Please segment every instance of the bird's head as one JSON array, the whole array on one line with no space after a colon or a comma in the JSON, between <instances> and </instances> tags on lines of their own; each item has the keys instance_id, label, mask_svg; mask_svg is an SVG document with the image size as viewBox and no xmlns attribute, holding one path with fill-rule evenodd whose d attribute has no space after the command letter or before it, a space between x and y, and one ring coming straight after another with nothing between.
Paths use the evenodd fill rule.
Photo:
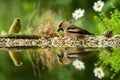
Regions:
<instances>
[{"instance_id":1,"label":"bird's head","mask_svg":"<svg viewBox=\"0 0 120 80\"><path fill-rule=\"evenodd\" d=\"M60 64L65 65L69 64L69 62L67 58L67 56L63 55L57 55L57 59Z\"/></svg>"},{"instance_id":2,"label":"bird's head","mask_svg":"<svg viewBox=\"0 0 120 80\"><path fill-rule=\"evenodd\" d=\"M59 55L58 53L57 58L58 61L61 65L62 63L62 61L63 55Z\"/></svg>"},{"instance_id":3,"label":"bird's head","mask_svg":"<svg viewBox=\"0 0 120 80\"><path fill-rule=\"evenodd\" d=\"M68 21L62 21L57 28L57 32L66 30L67 28L71 23Z\"/></svg>"}]
</instances>

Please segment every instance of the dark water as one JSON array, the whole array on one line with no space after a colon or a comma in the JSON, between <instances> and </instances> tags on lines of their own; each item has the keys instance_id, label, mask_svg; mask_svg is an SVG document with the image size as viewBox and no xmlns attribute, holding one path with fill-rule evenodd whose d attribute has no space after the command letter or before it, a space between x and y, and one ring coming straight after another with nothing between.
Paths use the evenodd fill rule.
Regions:
<instances>
[{"instance_id":1,"label":"dark water","mask_svg":"<svg viewBox=\"0 0 120 80\"><path fill-rule=\"evenodd\" d=\"M28 80L26 79L33 80L74 80L99 80L99 78L95 77L93 71L95 67L102 67L103 71L105 75L102 79L103 80L111 80L111 77L114 76L113 80L118 80L120 79L119 74L119 68L120 64L119 57L120 57L119 53L119 49L107 48L42 48L38 49L16 50L20 53L17 53L17 57L16 55L11 55L14 57L10 57L10 55L8 52L8 50L4 49L0 51L0 80ZM82 70L76 69L73 65L73 63L76 59L82 61L84 64L85 68ZM17 66L15 65L18 64Z\"/></svg>"}]
</instances>

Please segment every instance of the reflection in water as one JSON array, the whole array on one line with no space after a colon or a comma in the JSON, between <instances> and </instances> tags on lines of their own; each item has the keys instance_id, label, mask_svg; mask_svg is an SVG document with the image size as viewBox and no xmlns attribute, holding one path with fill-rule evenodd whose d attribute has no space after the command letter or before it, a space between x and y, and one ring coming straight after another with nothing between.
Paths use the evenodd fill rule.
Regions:
<instances>
[{"instance_id":1,"label":"reflection in water","mask_svg":"<svg viewBox=\"0 0 120 80\"><path fill-rule=\"evenodd\" d=\"M90 54L91 53L96 51L96 49L94 48L79 48L73 47L75 48L69 48L65 50L64 48L63 52L62 50L63 54L58 54L58 61L62 64L66 65L72 62L77 59L82 58Z\"/></svg>"},{"instance_id":2,"label":"reflection in water","mask_svg":"<svg viewBox=\"0 0 120 80\"><path fill-rule=\"evenodd\" d=\"M9 49L9 54L12 60L16 66L20 66L24 63L21 61L20 55L20 51L18 51L12 50L14 51L10 50Z\"/></svg>"},{"instance_id":3,"label":"reflection in water","mask_svg":"<svg viewBox=\"0 0 120 80\"><path fill-rule=\"evenodd\" d=\"M53 47L49 48L37 49L37 50L32 52L35 60L37 64L41 58L42 63L45 63L42 65L44 65L49 68L51 69L53 64L56 62L54 62L56 57L56 59L57 59L60 64L66 65L74 61L74 60L82 58L90 54L91 53L98 51L98 49L96 48L78 48L72 47L74 48L70 48L64 49L66 48L60 48L59 46L59 51L57 50L58 48ZM10 56L16 66L21 66L22 64L22 62L20 56L20 51L22 51L22 49L12 49L4 48L0 48L0 50L5 50L9 51Z\"/></svg>"},{"instance_id":4,"label":"reflection in water","mask_svg":"<svg viewBox=\"0 0 120 80\"><path fill-rule=\"evenodd\" d=\"M14 49L4 48L0 48L0 50L4 50L9 52L9 55L13 62L15 66L22 66L23 63L21 59L21 51L23 50L18 49Z\"/></svg>"},{"instance_id":5,"label":"reflection in water","mask_svg":"<svg viewBox=\"0 0 120 80\"><path fill-rule=\"evenodd\" d=\"M43 64L44 65L50 69L51 69L55 62L53 61L55 61L55 57L54 52L55 54L55 49L53 48L44 48L46 49L38 50L38 55L41 60Z\"/></svg>"},{"instance_id":6,"label":"reflection in water","mask_svg":"<svg viewBox=\"0 0 120 80\"><path fill-rule=\"evenodd\" d=\"M35 50L32 49L32 52L31 50L27 50L30 52L28 52L28 56L33 67L34 75L38 75L37 74L41 75L40 72L40 66L42 65L44 70L45 67L49 68L47 69L52 69L52 68L55 64L57 60L60 64L67 65L71 63L73 63L73 66L75 66L75 68L80 70L84 70L85 68L84 62L80 61L83 57L84 58L89 55L95 52L97 52L100 50L97 48L85 48L81 47L79 48L75 47L71 48L73 47L67 48L69 47L65 48L61 47L58 48L52 47L48 48L33 49ZM21 61L20 52L21 51L23 50L21 49L12 49L4 48L4 50L8 50L11 58L16 66L21 66L24 62ZM111 52L108 50L111 50L111 48L107 48L103 49L107 52ZM29 54L32 53L32 56ZM99 62L98 65L101 65ZM39 64L41 63L42 61L42 64ZM79 61L76 61L77 60Z\"/></svg>"},{"instance_id":7,"label":"reflection in water","mask_svg":"<svg viewBox=\"0 0 120 80\"><path fill-rule=\"evenodd\" d=\"M48 48L41 48L36 50L36 47L35 50L34 49L32 53L33 53L33 58L34 58L36 62L36 63L34 64L39 63L40 59L42 61L43 65L44 66L49 67L47 68L51 69L55 62L55 59L57 59L57 61L61 64L65 65L69 64L78 59L81 59L94 52L96 52L100 50L97 48L82 48L84 47L79 48L75 47L66 48L60 47L58 48L52 47ZM6 50L8 51L11 58L16 66L21 66L23 63L21 60L20 54L23 49L24 51L23 47L22 49L18 48L20 49L14 48L16 49L12 48L13 49L5 48L0 48L0 50ZM112 51L110 47L107 47L103 50L107 53L111 53ZM29 53L31 53L30 51Z\"/></svg>"}]
</instances>

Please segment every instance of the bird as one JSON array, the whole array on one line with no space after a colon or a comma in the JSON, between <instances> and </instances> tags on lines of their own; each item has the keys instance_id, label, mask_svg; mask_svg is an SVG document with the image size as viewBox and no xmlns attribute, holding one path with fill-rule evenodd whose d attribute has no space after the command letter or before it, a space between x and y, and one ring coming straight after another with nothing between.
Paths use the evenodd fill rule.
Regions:
<instances>
[{"instance_id":1,"label":"bird","mask_svg":"<svg viewBox=\"0 0 120 80\"><path fill-rule=\"evenodd\" d=\"M21 19L19 18L15 18L10 28L8 33L11 34L16 34L20 31L21 27Z\"/></svg>"},{"instance_id":2,"label":"bird","mask_svg":"<svg viewBox=\"0 0 120 80\"><path fill-rule=\"evenodd\" d=\"M78 38L76 39L80 38L83 38L87 36L96 36L92 33L88 32L88 31L81 28L77 26L72 24L68 21L62 21L57 28L57 32L61 31L63 33L67 36L68 36L73 39Z\"/></svg>"}]
</instances>

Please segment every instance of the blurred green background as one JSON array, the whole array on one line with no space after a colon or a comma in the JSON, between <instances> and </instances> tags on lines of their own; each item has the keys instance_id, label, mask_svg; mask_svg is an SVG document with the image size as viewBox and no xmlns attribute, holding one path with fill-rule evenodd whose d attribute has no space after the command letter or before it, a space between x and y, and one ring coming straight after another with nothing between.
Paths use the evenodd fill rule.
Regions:
<instances>
[{"instance_id":1,"label":"blurred green background","mask_svg":"<svg viewBox=\"0 0 120 80\"><path fill-rule=\"evenodd\" d=\"M22 26L21 33L26 33L28 28L35 25L37 23L33 20L35 20L36 16L40 18L46 11L50 10L54 13L55 23L54 21L54 26L57 26L60 22L61 21L67 19L67 20L72 19L72 14L74 11L75 10L79 8L85 9L85 16L80 19L76 21L73 21L73 23L79 26L81 26L85 29L89 30L89 31L94 33L98 35L100 35L97 28L95 23L93 17L99 14L98 12L94 12L93 7L94 2L98 1L96 0L90 0L92 1L86 0L63 0L65 1L59 0L0 0L0 32L3 31L8 32L10 26L14 19L15 18L21 18L22 20ZM24 52L21 54L25 57L22 57L24 64L20 67L15 67L13 63L9 56L7 51L0 51L0 80L28 80L26 79L33 80L97 80L97 78L95 78L93 72L94 64L97 60L98 55L96 55L100 52L98 52L91 54L84 59L82 60L85 62L86 66L86 70L84 71L80 71L75 69L70 65L66 66L60 65L57 63L55 64L58 64L54 66L52 70L48 70L47 68L43 69L42 66L42 62L40 65L40 76L37 75L36 77L33 73L33 71L32 66L28 58L28 55ZM119 10L120 8L120 0L101 0L105 2L105 5L103 11L105 14L109 16L109 11L113 9L113 6ZM106 80L110 80L109 77L106 77ZM31 24L29 26L28 24L30 20Z\"/></svg>"}]
</instances>

